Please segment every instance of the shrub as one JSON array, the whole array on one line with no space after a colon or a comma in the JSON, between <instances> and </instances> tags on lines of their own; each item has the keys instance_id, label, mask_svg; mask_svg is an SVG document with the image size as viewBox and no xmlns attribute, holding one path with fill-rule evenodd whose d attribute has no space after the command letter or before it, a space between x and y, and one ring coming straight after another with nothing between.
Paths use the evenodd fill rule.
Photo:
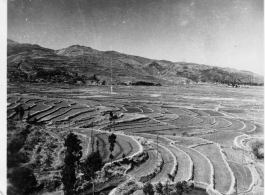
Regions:
<instances>
[{"instance_id":1,"label":"shrub","mask_svg":"<svg viewBox=\"0 0 265 195\"><path fill-rule=\"evenodd\" d=\"M28 157L23 153L21 152L13 154L12 154L8 152L7 155L7 167L10 168L19 166L20 163L25 163L29 161Z\"/></svg>"},{"instance_id":2,"label":"shrub","mask_svg":"<svg viewBox=\"0 0 265 195\"><path fill-rule=\"evenodd\" d=\"M20 194L27 194L32 191L36 188L37 182L35 177L33 173L30 169L24 167L20 167L18 168L14 168L8 176L9 178L10 183L18 190L22 193Z\"/></svg>"},{"instance_id":3,"label":"shrub","mask_svg":"<svg viewBox=\"0 0 265 195\"><path fill-rule=\"evenodd\" d=\"M144 184L143 189L143 193L146 195L153 195L154 194L153 185L149 182L148 182Z\"/></svg>"},{"instance_id":4,"label":"shrub","mask_svg":"<svg viewBox=\"0 0 265 195\"><path fill-rule=\"evenodd\" d=\"M162 186L161 182L160 182L156 184L155 187L157 193L162 194L163 194L163 184Z\"/></svg>"},{"instance_id":5,"label":"shrub","mask_svg":"<svg viewBox=\"0 0 265 195\"><path fill-rule=\"evenodd\" d=\"M252 146L252 150L255 156L259 159L263 159L264 157L264 145L263 143L259 141L254 141L256 142L252 143L251 148Z\"/></svg>"},{"instance_id":6,"label":"shrub","mask_svg":"<svg viewBox=\"0 0 265 195\"><path fill-rule=\"evenodd\" d=\"M23 147L26 140L27 139L23 136L19 135L15 135L9 143L7 147L7 150L11 152L12 154L16 153Z\"/></svg>"},{"instance_id":7,"label":"shrub","mask_svg":"<svg viewBox=\"0 0 265 195\"><path fill-rule=\"evenodd\" d=\"M184 193L188 193L194 189L194 185L193 183L189 183L186 181L180 181L182 182L177 182L175 186L175 190L176 189L178 194L182 195Z\"/></svg>"},{"instance_id":8,"label":"shrub","mask_svg":"<svg viewBox=\"0 0 265 195\"><path fill-rule=\"evenodd\" d=\"M82 167L84 174L86 180L89 181L92 179L95 179L95 172L100 171L103 166L104 165L102 161L103 161L101 156L98 150L97 151L90 154L86 159L82 166Z\"/></svg>"},{"instance_id":9,"label":"shrub","mask_svg":"<svg viewBox=\"0 0 265 195\"><path fill-rule=\"evenodd\" d=\"M186 132L184 132L180 135L183 137L188 137L190 135Z\"/></svg>"}]
</instances>

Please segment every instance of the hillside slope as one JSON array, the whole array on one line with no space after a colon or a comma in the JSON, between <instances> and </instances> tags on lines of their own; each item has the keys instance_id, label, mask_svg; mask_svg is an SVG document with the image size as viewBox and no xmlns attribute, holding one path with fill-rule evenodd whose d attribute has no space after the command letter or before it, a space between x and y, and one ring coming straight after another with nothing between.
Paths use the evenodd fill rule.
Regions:
<instances>
[{"instance_id":1,"label":"hillside slope","mask_svg":"<svg viewBox=\"0 0 265 195\"><path fill-rule=\"evenodd\" d=\"M264 81L262 76L247 71L243 71L227 68L222 68L199 64L180 62L173 62L162 60L155 60L142 57L124 54L114 51L99 51L86 46L75 45L58 50L54 50L42 47L38 45L26 44L21 44L8 39L7 52L7 75L10 82L14 81L45 82L56 82L58 83L65 82L74 84L78 82L86 83L88 81L93 81L97 82L105 80L109 84L112 76L114 83L130 83L142 81L146 82L166 84L174 84L182 82L215 82L231 84L263 85Z\"/></svg>"}]
</instances>

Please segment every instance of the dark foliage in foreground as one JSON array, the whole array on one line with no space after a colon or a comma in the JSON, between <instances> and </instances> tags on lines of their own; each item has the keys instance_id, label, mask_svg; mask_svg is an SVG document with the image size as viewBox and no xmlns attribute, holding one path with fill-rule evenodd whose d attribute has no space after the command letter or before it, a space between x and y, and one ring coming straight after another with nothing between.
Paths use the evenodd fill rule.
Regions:
<instances>
[{"instance_id":1,"label":"dark foliage in foreground","mask_svg":"<svg viewBox=\"0 0 265 195\"><path fill-rule=\"evenodd\" d=\"M82 156L82 147L80 146L81 142L74 133L70 133L65 140L65 144L63 145L67 148L66 150L66 154L64 160L64 164L61 175L62 175L62 182L64 186L64 189L65 195L73 195L75 192L76 175L76 171L80 163L80 159Z\"/></svg>"},{"instance_id":2,"label":"dark foliage in foreground","mask_svg":"<svg viewBox=\"0 0 265 195\"><path fill-rule=\"evenodd\" d=\"M103 166L104 165L102 161L103 161L101 156L98 150L97 151L90 154L86 159L82 165L83 173L84 171L84 176L87 181L90 181L91 179L95 179L95 173L100 170Z\"/></svg>"},{"instance_id":3,"label":"dark foliage in foreground","mask_svg":"<svg viewBox=\"0 0 265 195\"><path fill-rule=\"evenodd\" d=\"M255 156L259 159L264 159L264 153L263 148L264 150L264 144L261 142L254 142L252 145L252 150Z\"/></svg>"},{"instance_id":4,"label":"dark foliage in foreground","mask_svg":"<svg viewBox=\"0 0 265 195\"><path fill-rule=\"evenodd\" d=\"M37 182L35 177L32 171L29 169L25 167L16 167L18 168L14 168L8 175L8 178L13 187L9 188L8 193L9 194L22 194L22 195L31 193L36 187L37 186Z\"/></svg>"},{"instance_id":5,"label":"dark foliage in foreground","mask_svg":"<svg viewBox=\"0 0 265 195\"><path fill-rule=\"evenodd\" d=\"M154 193L153 186L150 182L146 182L148 183L145 183L143 189L143 193L146 195L153 195Z\"/></svg>"}]
</instances>

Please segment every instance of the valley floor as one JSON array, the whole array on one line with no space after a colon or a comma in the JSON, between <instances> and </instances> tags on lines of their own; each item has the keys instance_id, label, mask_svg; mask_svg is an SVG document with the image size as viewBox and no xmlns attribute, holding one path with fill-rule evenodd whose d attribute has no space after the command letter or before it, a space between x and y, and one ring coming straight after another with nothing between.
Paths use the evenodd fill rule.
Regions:
<instances>
[{"instance_id":1,"label":"valley floor","mask_svg":"<svg viewBox=\"0 0 265 195\"><path fill-rule=\"evenodd\" d=\"M37 194L59 193L63 191L60 181L60 171L63 164L64 138L70 131L77 135L82 142L82 161L91 153L91 137L98 141L100 153L105 163L110 163L108 137L110 133L114 133L118 136L113 153L114 162L121 162L124 156L137 159L145 150L149 157L122 176L128 179L119 179L120 183L112 184L110 180L105 185L99 183L95 191L113 194L123 194L127 190L132 188L123 187L129 179L136 187L130 194L143 194L142 185L149 180L154 185L159 182L166 183L174 183L185 180L194 183L197 188L191 194L263 194L264 186L263 157L259 160L252 147L260 146L259 153L263 155L264 115L263 87L230 88L220 85L187 85L154 87L128 86L114 86L111 92L109 86L84 86L28 84L9 84L7 90L7 107L8 129L7 133L8 143L12 143L16 136L21 136L13 130L23 131L29 129L24 145L16 154L24 154L30 159L22 165L33 170L39 185L43 182L44 188ZM117 117L114 125L109 123L109 111L114 112ZM17 111L17 107L23 107L24 113L21 119ZM53 162L48 165L44 159L51 158ZM50 185L51 181L57 185ZM31 124L30 128L26 124Z\"/></svg>"}]
</instances>

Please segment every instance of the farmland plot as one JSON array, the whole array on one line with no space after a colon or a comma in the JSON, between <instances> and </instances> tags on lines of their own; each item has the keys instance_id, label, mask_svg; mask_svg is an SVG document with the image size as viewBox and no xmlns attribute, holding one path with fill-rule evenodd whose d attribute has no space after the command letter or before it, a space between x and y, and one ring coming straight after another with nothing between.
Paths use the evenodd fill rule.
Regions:
<instances>
[{"instance_id":1,"label":"farmland plot","mask_svg":"<svg viewBox=\"0 0 265 195\"><path fill-rule=\"evenodd\" d=\"M188 154L184 151L182 147L176 145L172 146L170 145L166 147L175 155L175 156L177 160L178 166L178 168L176 176L174 180L174 182L176 182L186 180L186 181L192 178L192 162L190 158L189 154Z\"/></svg>"},{"instance_id":2,"label":"farmland plot","mask_svg":"<svg viewBox=\"0 0 265 195\"><path fill-rule=\"evenodd\" d=\"M126 157L131 155L134 154L140 150L139 146L136 142L136 141L129 137L124 135L116 134L117 137L114 150L113 153L114 159L112 160L116 160L121 159L123 154L127 155L126 156ZM93 131L93 133L95 137L99 142L99 150L105 162L109 162L110 161L109 157L110 153L109 148L108 137L110 134L111 133L100 131ZM91 132L91 130L82 130L81 132L89 136L90 136ZM96 148L96 139L95 142L95 147L93 148Z\"/></svg>"},{"instance_id":3,"label":"farmland plot","mask_svg":"<svg viewBox=\"0 0 265 195\"><path fill-rule=\"evenodd\" d=\"M173 122L177 121L176 122L175 124L184 124L192 120L193 118L194 120L194 116L185 115L181 115L177 118L179 119L177 119Z\"/></svg>"},{"instance_id":4,"label":"farmland plot","mask_svg":"<svg viewBox=\"0 0 265 195\"><path fill-rule=\"evenodd\" d=\"M151 180L152 183L156 183L161 181L165 181L168 177L168 175L167 174L171 172L173 170L174 166L174 159L173 159L174 157L163 147L159 146L158 149L161 155L164 162L164 164L161 171Z\"/></svg>"},{"instance_id":5,"label":"farmland plot","mask_svg":"<svg viewBox=\"0 0 265 195\"><path fill-rule=\"evenodd\" d=\"M213 142L206 140L196 137L187 137L173 136L167 135L164 137L166 137L173 141L177 144L184 147L192 147L198 145L209 144Z\"/></svg>"},{"instance_id":6,"label":"farmland plot","mask_svg":"<svg viewBox=\"0 0 265 195\"><path fill-rule=\"evenodd\" d=\"M214 177L215 189L222 193L227 193L230 189L232 185L233 181L232 173L230 169L223 158L222 157L220 149L214 144L212 144L208 145L198 146L194 148L206 156L211 162L213 166L214 170Z\"/></svg>"},{"instance_id":7,"label":"farmland plot","mask_svg":"<svg viewBox=\"0 0 265 195\"><path fill-rule=\"evenodd\" d=\"M215 122L214 118L210 117L202 116L197 116L196 118L200 119L203 121L199 124L197 124L204 127L208 127L212 125L214 125Z\"/></svg>"},{"instance_id":8,"label":"farmland plot","mask_svg":"<svg viewBox=\"0 0 265 195\"><path fill-rule=\"evenodd\" d=\"M210 115L211 116L223 116L223 114L222 113L210 110L204 110L202 111Z\"/></svg>"},{"instance_id":9,"label":"farmland plot","mask_svg":"<svg viewBox=\"0 0 265 195\"><path fill-rule=\"evenodd\" d=\"M70 127L77 128L81 128L85 126L90 125L93 123L95 123L101 119L99 118L94 116L90 116L86 118L84 118L81 120L75 121L71 120L71 123L74 123L70 125L72 126ZM92 128L94 128L92 127L96 125L94 125L89 127Z\"/></svg>"},{"instance_id":10,"label":"farmland plot","mask_svg":"<svg viewBox=\"0 0 265 195\"><path fill-rule=\"evenodd\" d=\"M142 110L139 108L135 107L131 107L125 106L124 108L126 109L125 113L142 113Z\"/></svg>"},{"instance_id":11,"label":"farmland plot","mask_svg":"<svg viewBox=\"0 0 265 195\"><path fill-rule=\"evenodd\" d=\"M161 108L166 108L168 111L169 112L173 114L182 115L189 115L189 113L185 111L184 112L181 108L175 107L168 107L164 106Z\"/></svg>"},{"instance_id":12,"label":"farmland plot","mask_svg":"<svg viewBox=\"0 0 265 195\"><path fill-rule=\"evenodd\" d=\"M164 136L160 136L145 134L138 134L142 137L146 137L145 138L154 140L154 143L158 138L158 143L163 146L167 149L173 154L176 159L178 164L178 168L176 176L174 180L175 182L180 181L187 180L191 179L192 175L192 162L188 154L184 151L183 151L181 147L177 145L171 145L171 141L170 139L166 139ZM168 154L168 151L164 151L167 152Z\"/></svg>"},{"instance_id":13,"label":"farmland plot","mask_svg":"<svg viewBox=\"0 0 265 195\"><path fill-rule=\"evenodd\" d=\"M189 115L196 116L198 116L198 114L193 112L190 110L186 108L182 107L180 108Z\"/></svg>"},{"instance_id":14,"label":"farmland plot","mask_svg":"<svg viewBox=\"0 0 265 195\"><path fill-rule=\"evenodd\" d=\"M51 106L45 105L44 102L38 102L37 105L30 109L30 113L33 115L36 113L45 111L53 107Z\"/></svg>"},{"instance_id":15,"label":"farmland plot","mask_svg":"<svg viewBox=\"0 0 265 195\"><path fill-rule=\"evenodd\" d=\"M195 182L201 182L205 183L209 185L214 181L212 181L213 179L211 173L212 165L208 158L199 152L194 149L190 148L183 147L181 146L176 146L178 147L185 152L190 156L194 165L194 173L193 177Z\"/></svg>"},{"instance_id":16,"label":"farmland plot","mask_svg":"<svg viewBox=\"0 0 265 195\"><path fill-rule=\"evenodd\" d=\"M62 100L58 103L55 102L54 104L58 107L69 107L70 105L70 103L64 100Z\"/></svg>"},{"instance_id":17,"label":"farmland plot","mask_svg":"<svg viewBox=\"0 0 265 195\"><path fill-rule=\"evenodd\" d=\"M247 164L246 157L244 156L248 156L248 158L250 158L249 154L243 150L238 150L240 149L235 150L231 148L223 148L223 150L228 160L238 164L244 165L242 164Z\"/></svg>"},{"instance_id":18,"label":"farmland plot","mask_svg":"<svg viewBox=\"0 0 265 195\"><path fill-rule=\"evenodd\" d=\"M246 112L240 112L236 113L231 113L234 115L238 117L238 118L245 119L251 119L251 115L250 117Z\"/></svg>"},{"instance_id":19,"label":"farmland plot","mask_svg":"<svg viewBox=\"0 0 265 195\"><path fill-rule=\"evenodd\" d=\"M185 124L181 124L184 126L186 125L189 126L197 126L198 124L198 126L202 124L204 121L204 120L198 117L194 117L194 118L189 121L188 120Z\"/></svg>"},{"instance_id":20,"label":"farmland plot","mask_svg":"<svg viewBox=\"0 0 265 195\"><path fill-rule=\"evenodd\" d=\"M244 123L238 120L226 118L226 120L228 120L231 124L231 126L224 128L221 129L223 130L227 130L238 131L242 129L243 127L244 129Z\"/></svg>"},{"instance_id":21,"label":"farmland plot","mask_svg":"<svg viewBox=\"0 0 265 195\"><path fill-rule=\"evenodd\" d=\"M241 136L241 133L233 132L215 132L217 133L209 134L208 134L200 136L199 137L204 139L207 140L217 143L223 146L227 146L231 147L235 145L233 144L235 137L239 136L240 134Z\"/></svg>"},{"instance_id":22,"label":"farmland plot","mask_svg":"<svg viewBox=\"0 0 265 195\"><path fill-rule=\"evenodd\" d=\"M148 118L141 118L141 119L130 121L118 122L120 123L115 124L115 128L118 129L120 129L130 127L135 127L140 126L151 125L158 124L160 123L152 119Z\"/></svg>"},{"instance_id":23,"label":"farmland plot","mask_svg":"<svg viewBox=\"0 0 265 195\"><path fill-rule=\"evenodd\" d=\"M254 122L253 124L256 126L255 130L249 131L245 133L251 135L256 134L261 134L262 135L264 131L264 129L263 125L258 124Z\"/></svg>"},{"instance_id":24,"label":"farmland plot","mask_svg":"<svg viewBox=\"0 0 265 195\"><path fill-rule=\"evenodd\" d=\"M203 110L191 109L187 109L190 111L194 113L199 116L209 116L211 115L207 113L202 111Z\"/></svg>"},{"instance_id":25,"label":"farmland plot","mask_svg":"<svg viewBox=\"0 0 265 195\"><path fill-rule=\"evenodd\" d=\"M22 104L18 103L12 103L12 104L8 106L8 110L13 110L18 106Z\"/></svg>"},{"instance_id":26,"label":"farmland plot","mask_svg":"<svg viewBox=\"0 0 265 195\"><path fill-rule=\"evenodd\" d=\"M47 116L46 116L40 120L41 122L52 121L57 117L62 115L70 111L72 109L69 107L65 108L61 108L52 113L51 113Z\"/></svg>"},{"instance_id":27,"label":"farmland plot","mask_svg":"<svg viewBox=\"0 0 265 195\"><path fill-rule=\"evenodd\" d=\"M8 103L17 103L15 102L19 101L20 97L12 96L10 97L8 97L7 100Z\"/></svg>"},{"instance_id":28,"label":"farmland plot","mask_svg":"<svg viewBox=\"0 0 265 195\"><path fill-rule=\"evenodd\" d=\"M256 127L255 125L249 122L247 122L244 120L239 120L243 123L244 123L245 126L239 131L243 133L254 131Z\"/></svg>"},{"instance_id":29,"label":"farmland plot","mask_svg":"<svg viewBox=\"0 0 265 195\"><path fill-rule=\"evenodd\" d=\"M233 124L224 118L216 117L215 118L215 123L212 127L211 125L211 128L218 129L226 128L232 125Z\"/></svg>"},{"instance_id":30,"label":"farmland plot","mask_svg":"<svg viewBox=\"0 0 265 195\"><path fill-rule=\"evenodd\" d=\"M60 121L74 118L74 117L79 115L83 113L85 113L91 111L91 109L89 108L74 108L72 109L68 112L64 114L53 119L55 121Z\"/></svg>"},{"instance_id":31,"label":"farmland plot","mask_svg":"<svg viewBox=\"0 0 265 195\"><path fill-rule=\"evenodd\" d=\"M155 111L150 108L146 107L140 107L140 108L143 112L144 114L149 113L153 113Z\"/></svg>"},{"instance_id":32,"label":"farmland plot","mask_svg":"<svg viewBox=\"0 0 265 195\"><path fill-rule=\"evenodd\" d=\"M156 133L156 131L161 131L169 129L175 129L176 127L171 125L163 124L165 123L160 123L154 120L141 119L138 123L138 121L132 121L132 125L129 124L131 123L120 123L116 125L115 126L115 130L120 131L124 131L129 133L133 132L137 133L144 132ZM143 120L145 121L142 121Z\"/></svg>"},{"instance_id":33,"label":"farmland plot","mask_svg":"<svg viewBox=\"0 0 265 195\"><path fill-rule=\"evenodd\" d=\"M57 112L59 110L65 108L69 108L67 107L54 107L50 109L42 112L41 113L37 113L36 115L36 119L39 120L52 114Z\"/></svg>"},{"instance_id":34,"label":"farmland plot","mask_svg":"<svg viewBox=\"0 0 265 195\"><path fill-rule=\"evenodd\" d=\"M165 124L157 122L158 121L152 120L147 121L142 123L134 123L130 124L130 122L125 123L121 124L119 124L115 125L115 129L121 131L129 129L142 128L147 127L158 126L165 125Z\"/></svg>"},{"instance_id":35,"label":"farmland plot","mask_svg":"<svg viewBox=\"0 0 265 195\"><path fill-rule=\"evenodd\" d=\"M248 190L252 181L252 175L249 169L246 165L242 165L232 162L228 162L234 174L236 179L237 179L237 189L238 193L244 192Z\"/></svg>"},{"instance_id":36,"label":"farmland plot","mask_svg":"<svg viewBox=\"0 0 265 195\"><path fill-rule=\"evenodd\" d=\"M99 113L95 110L90 110L88 111L83 113L82 111L82 113L75 116L71 118L71 121L75 121L77 122L82 121L88 119L97 115Z\"/></svg>"},{"instance_id":37,"label":"farmland plot","mask_svg":"<svg viewBox=\"0 0 265 195\"><path fill-rule=\"evenodd\" d=\"M125 133L126 132L132 133L130 132L137 133L148 133L155 134L159 133L161 134L165 134L165 131L169 130L171 131L175 131L176 129L176 127L171 125L159 124L161 125L155 125L143 127L139 127L127 129L126 129Z\"/></svg>"},{"instance_id":38,"label":"farmland plot","mask_svg":"<svg viewBox=\"0 0 265 195\"><path fill-rule=\"evenodd\" d=\"M149 156L147 160L144 163L137 167L135 166L133 170L129 172L129 174L134 176L138 178L139 178L146 175L152 171L153 171L156 166L157 162L157 155L156 150L146 148L145 151L147 151Z\"/></svg>"}]
</instances>

